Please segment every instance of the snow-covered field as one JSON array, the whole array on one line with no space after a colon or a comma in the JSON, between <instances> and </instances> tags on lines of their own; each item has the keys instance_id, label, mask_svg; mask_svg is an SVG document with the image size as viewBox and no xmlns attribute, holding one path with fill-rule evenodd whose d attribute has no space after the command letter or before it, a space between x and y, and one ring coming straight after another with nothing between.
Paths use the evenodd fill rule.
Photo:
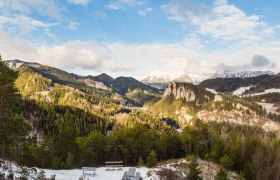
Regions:
<instances>
[{"instance_id":1,"label":"snow-covered field","mask_svg":"<svg viewBox=\"0 0 280 180\"><path fill-rule=\"evenodd\" d=\"M39 168L28 168L29 176L29 180L37 179L36 178L38 174L41 170L43 170L44 171L47 178L51 178L51 176L55 175L55 179L58 180L79 180L82 176L83 178L83 173L82 169L62 170L38 169ZM92 172L84 172L86 173L84 177L85 180L121 180L125 171L128 171L130 167L123 167L122 170L114 170L106 171L106 167L98 167L100 168L96 168L96 174L93 176ZM4 164L2 160L0 163L0 177L2 173L6 178L11 171L15 176L16 177L20 177L21 167L18 166L14 163L13 163L6 161L5 160ZM149 169L145 167L140 167L142 168L136 168L136 172L140 172L141 177L145 180L149 179L150 180L152 178L147 176ZM158 175L154 174L152 179L156 179Z\"/></svg>"},{"instance_id":2,"label":"snow-covered field","mask_svg":"<svg viewBox=\"0 0 280 180\"><path fill-rule=\"evenodd\" d=\"M105 167L101 167L96 169L96 175L94 176L87 174L85 175L85 179L88 180L121 180L123 175L125 171L128 171L129 167L125 167L120 170L110 171L106 171L106 169ZM56 180L77 180L84 175L81 169L65 170L54 170L44 169L45 172L47 177L52 177L50 176L55 174L55 176ZM148 168L142 167L144 168L136 168L136 172L140 172L141 176L143 179L147 179L148 178L147 176Z\"/></svg>"},{"instance_id":3,"label":"snow-covered field","mask_svg":"<svg viewBox=\"0 0 280 180\"><path fill-rule=\"evenodd\" d=\"M87 174L83 177L83 173L82 169L62 170L53 170L47 169L29 168L27 169L29 173L28 180L35 180L41 170L44 170L46 178L50 179L55 174L55 180L79 180L83 178L83 180L121 180L125 171L128 171L130 167L123 167L122 170L106 171L106 167L100 167L96 169L96 174L95 176ZM159 163L157 167L151 169L145 168L147 167L136 168L136 172L139 172L143 180L159 180L161 179L159 175L156 175L167 169L172 170L175 174L179 174L181 178L179 179L185 179L185 178L189 172L189 168L190 160L184 159L179 159L175 160L171 160L164 162ZM216 164L210 161L206 161L199 159L197 161L201 170L201 177L206 180L214 180L217 173L220 167ZM16 163L11 163L6 160L4 164L0 159L0 180L1 178L1 174L5 174L5 178L10 172L14 172L15 178L20 176L21 167L17 166ZM237 179L237 175L233 172L229 172L230 177L228 178L231 180Z\"/></svg>"}]
</instances>

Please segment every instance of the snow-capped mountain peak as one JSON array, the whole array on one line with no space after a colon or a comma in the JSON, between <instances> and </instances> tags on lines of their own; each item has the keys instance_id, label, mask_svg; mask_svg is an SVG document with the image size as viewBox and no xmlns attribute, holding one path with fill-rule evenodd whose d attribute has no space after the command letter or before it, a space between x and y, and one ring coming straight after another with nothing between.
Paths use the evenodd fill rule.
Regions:
<instances>
[{"instance_id":1,"label":"snow-capped mountain peak","mask_svg":"<svg viewBox=\"0 0 280 180\"><path fill-rule=\"evenodd\" d=\"M167 73L157 72L153 73L149 76L143 79L142 82L149 85L159 88L163 88L167 86L165 85L170 82L187 82L195 84L198 84L207 79L222 78L245 78L254 77L266 74L270 75L274 75L276 73L269 71L218 71L214 73L203 74L189 73L185 71L179 71L177 72L171 73Z\"/></svg>"},{"instance_id":2,"label":"snow-capped mountain peak","mask_svg":"<svg viewBox=\"0 0 280 180\"><path fill-rule=\"evenodd\" d=\"M9 68L13 69L17 69L23 65L26 65L35 67L40 65L39 63L31 62L27 62L16 59L12 60L5 60L4 62Z\"/></svg>"},{"instance_id":3,"label":"snow-capped mountain peak","mask_svg":"<svg viewBox=\"0 0 280 180\"><path fill-rule=\"evenodd\" d=\"M141 81L144 83L150 84L155 83L159 83L178 82L189 82L195 84L197 84L204 80L210 78L208 77L212 77L208 75L210 74L201 74L189 73L185 71L177 71L179 72L169 73L162 73L156 72L158 73L153 73L152 75L145 78Z\"/></svg>"},{"instance_id":4,"label":"snow-capped mountain peak","mask_svg":"<svg viewBox=\"0 0 280 180\"><path fill-rule=\"evenodd\" d=\"M275 73L271 71L217 71L213 76L212 78L245 78L254 77L266 74L270 75L274 75Z\"/></svg>"}]
</instances>

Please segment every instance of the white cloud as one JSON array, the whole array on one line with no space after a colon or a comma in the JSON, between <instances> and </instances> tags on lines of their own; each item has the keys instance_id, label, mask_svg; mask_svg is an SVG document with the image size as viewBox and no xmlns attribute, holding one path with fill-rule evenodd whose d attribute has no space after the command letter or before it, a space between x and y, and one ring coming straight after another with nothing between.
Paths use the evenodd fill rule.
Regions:
<instances>
[{"instance_id":1,"label":"white cloud","mask_svg":"<svg viewBox=\"0 0 280 180\"><path fill-rule=\"evenodd\" d=\"M169 19L174 20L181 22L185 25L192 25L197 28L195 33L208 36L214 39L219 39L228 41L239 40L245 43L248 42L253 42L262 40L263 36L262 32L266 34L273 34L273 28L269 28L266 24L260 20L259 16L255 15L248 16L247 14L235 6L228 4L227 0L215 0L213 6L206 6L205 4L195 3L190 0L172 0L167 4L163 5L163 10L170 14Z\"/></svg>"},{"instance_id":2,"label":"white cloud","mask_svg":"<svg viewBox=\"0 0 280 180\"><path fill-rule=\"evenodd\" d=\"M59 38L54 34L53 34L49 28L46 28L44 31L44 33L48 36L46 37L50 38L56 42L60 41L59 40Z\"/></svg>"},{"instance_id":3,"label":"white cloud","mask_svg":"<svg viewBox=\"0 0 280 180\"><path fill-rule=\"evenodd\" d=\"M153 9L151 8L144 8L146 9L142 9L138 10L138 14L142 16L147 16L148 13L153 11Z\"/></svg>"},{"instance_id":4,"label":"white cloud","mask_svg":"<svg viewBox=\"0 0 280 180\"><path fill-rule=\"evenodd\" d=\"M202 73L213 72L222 68L225 69L235 67L235 70L244 70L242 64L251 64L250 70L259 69L278 70L280 59L280 50L279 46L280 42L275 42L274 45L270 44L269 47L261 46L252 46L244 48L229 49L212 52L203 52L187 45L190 44L196 44L197 48L201 46L201 41L192 36L186 38L186 42L167 44L136 44L114 43L98 43L90 41L70 41L62 44L54 45L45 45L31 44L27 41L16 38L7 33L0 32L0 51L4 59L21 59L27 61L33 61L52 66L80 74L91 74L93 75L104 72L114 76L132 76L140 79L153 72L158 71L167 73L182 70L194 73ZM260 67L259 63L265 63L265 58L269 60L265 67ZM265 57L257 56L253 56L256 54L260 54ZM252 61L252 57L259 60ZM222 62L225 66L221 67Z\"/></svg>"},{"instance_id":5,"label":"white cloud","mask_svg":"<svg viewBox=\"0 0 280 180\"><path fill-rule=\"evenodd\" d=\"M142 16L146 16L147 14L145 10L140 10L139 9L138 14Z\"/></svg>"},{"instance_id":6,"label":"white cloud","mask_svg":"<svg viewBox=\"0 0 280 180\"><path fill-rule=\"evenodd\" d=\"M192 0L171 0L169 3L162 6L163 10L164 10L171 15L168 18L171 20L179 21L185 23L193 23L196 21L204 19L210 14L211 10L212 9L203 4L197 3L193 3Z\"/></svg>"},{"instance_id":7,"label":"white cloud","mask_svg":"<svg viewBox=\"0 0 280 180\"><path fill-rule=\"evenodd\" d=\"M12 33L14 36L21 37L32 37L33 40L43 38L43 36L54 39L58 39L52 34L51 29L52 27L60 25L60 23L54 22L46 22L45 20L41 20L34 18L33 14L37 13L42 16L47 16L49 20L47 21L57 21L57 18L61 17L61 8L56 0L47 0L49 1L41 0L2 0L0 4L0 30ZM34 36L34 32L42 34L42 36L38 37Z\"/></svg>"},{"instance_id":8,"label":"white cloud","mask_svg":"<svg viewBox=\"0 0 280 180\"><path fill-rule=\"evenodd\" d=\"M78 28L79 24L79 23L72 21L70 21L68 25L68 29L75 30Z\"/></svg>"},{"instance_id":9,"label":"white cloud","mask_svg":"<svg viewBox=\"0 0 280 180\"><path fill-rule=\"evenodd\" d=\"M67 1L74 4L83 5L84 5L84 6L88 4L90 0L69 0Z\"/></svg>"},{"instance_id":10,"label":"white cloud","mask_svg":"<svg viewBox=\"0 0 280 180\"><path fill-rule=\"evenodd\" d=\"M191 34L189 35L183 40L182 45L183 47L194 50L198 51L202 50L205 46L205 42L202 42L202 40L200 40L195 34Z\"/></svg>"},{"instance_id":11,"label":"white cloud","mask_svg":"<svg viewBox=\"0 0 280 180\"><path fill-rule=\"evenodd\" d=\"M59 25L59 23L49 23L40 21L24 15L10 16L6 16L0 15L0 30L4 30L18 34L23 33L27 33L33 30L37 30L39 28L48 28Z\"/></svg>"},{"instance_id":12,"label":"white cloud","mask_svg":"<svg viewBox=\"0 0 280 180\"><path fill-rule=\"evenodd\" d=\"M59 67L65 69L71 69L80 68L86 70L90 70L102 72L103 71L119 72L120 71L128 71L133 70L124 64L122 65L115 62L110 59L112 58L108 56L108 53L106 48L98 45L93 42L72 41L66 43L62 45L50 46L46 45L36 48L37 58L39 62Z\"/></svg>"},{"instance_id":13,"label":"white cloud","mask_svg":"<svg viewBox=\"0 0 280 180\"><path fill-rule=\"evenodd\" d=\"M25 14L31 14L33 11L36 12L41 15L46 16L53 18L57 18L61 17L61 9L58 4L56 0L1 0L0 6L0 10L1 10L3 14L9 14L15 12L19 12Z\"/></svg>"},{"instance_id":14,"label":"white cloud","mask_svg":"<svg viewBox=\"0 0 280 180\"><path fill-rule=\"evenodd\" d=\"M115 10L126 9L126 7L132 7L143 6L144 4L144 2L140 0L114 0L112 1L107 4L107 8L110 9Z\"/></svg>"},{"instance_id":15,"label":"white cloud","mask_svg":"<svg viewBox=\"0 0 280 180\"><path fill-rule=\"evenodd\" d=\"M66 70L70 70L81 69L84 71L99 72L105 72L112 73L113 75L119 72L132 72L133 68L125 64L126 63L121 64L113 59L110 55L110 51L107 47L102 45L98 45L94 42L78 41L71 41L61 45L44 45L32 44L25 40L14 37L8 33L4 32L0 32L0 51L4 59L19 59L27 61L36 61L36 62L56 67ZM83 72L78 73L83 75Z\"/></svg>"},{"instance_id":16,"label":"white cloud","mask_svg":"<svg viewBox=\"0 0 280 180\"><path fill-rule=\"evenodd\" d=\"M30 46L32 45L26 41L22 39L16 38L9 33L0 31L0 50L3 55L4 60L6 56L6 58L12 58L21 57L29 59L31 59L34 54L36 54L36 50Z\"/></svg>"}]
</instances>

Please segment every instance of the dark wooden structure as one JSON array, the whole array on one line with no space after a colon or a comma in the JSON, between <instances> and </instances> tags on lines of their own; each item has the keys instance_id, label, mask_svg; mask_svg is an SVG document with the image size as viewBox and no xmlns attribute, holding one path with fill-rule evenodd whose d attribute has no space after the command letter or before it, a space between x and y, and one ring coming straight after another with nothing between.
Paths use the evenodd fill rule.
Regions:
<instances>
[{"instance_id":1,"label":"dark wooden structure","mask_svg":"<svg viewBox=\"0 0 280 180\"><path fill-rule=\"evenodd\" d=\"M108 171L113 170L111 171L116 170L122 170L123 165L123 161L106 161L105 163L106 171Z\"/></svg>"}]
</instances>

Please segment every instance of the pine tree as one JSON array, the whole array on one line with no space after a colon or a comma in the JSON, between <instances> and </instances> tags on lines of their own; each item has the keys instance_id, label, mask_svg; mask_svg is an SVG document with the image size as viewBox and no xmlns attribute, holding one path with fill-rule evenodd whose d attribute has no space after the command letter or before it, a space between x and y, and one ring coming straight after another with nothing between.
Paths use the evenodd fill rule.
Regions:
<instances>
[{"instance_id":1,"label":"pine tree","mask_svg":"<svg viewBox=\"0 0 280 180\"><path fill-rule=\"evenodd\" d=\"M69 169L73 168L74 160L74 156L70 153L69 152L66 160L66 167Z\"/></svg>"},{"instance_id":2,"label":"pine tree","mask_svg":"<svg viewBox=\"0 0 280 180\"><path fill-rule=\"evenodd\" d=\"M157 155L155 151L153 149L149 154L147 158L147 166L150 167L155 167L157 164L157 160L158 162L157 157Z\"/></svg>"},{"instance_id":3,"label":"pine tree","mask_svg":"<svg viewBox=\"0 0 280 180\"><path fill-rule=\"evenodd\" d=\"M223 167L227 169L231 169L233 167L233 163L234 163L232 159L227 155L225 155L220 158L220 163Z\"/></svg>"},{"instance_id":4,"label":"pine tree","mask_svg":"<svg viewBox=\"0 0 280 180\"><path fill-rule=\"evenodd\" d=\"M222 168L220 168L220 169L216 176L215 175L215 180L228 180L229 178L228 179L228 174L226 170Z\"/></svg>"},{"instance_id":5,"label":"pine tree","mask_svg":"<svg viewBox=\"0 0 280 180\"><path fill-rule=\"evenodd\" d=\"M197 166L199 166L196 159L195 159L191 161L189 168L190 170L186 178L188 180L201 180L203 179L199 176L201 173L201 171L199 167Z\"/></svg>"},{"instance_id":6,"label":"pine tree","mask_svg":"<svg viewBox=\"0 0 280 180\"><path fill-rule=\"evenodd\" d=\"M142 157L140 157L138 161L137 165L140 167L144 165L144 161Z\"/></svg>"},{"instance_id":7,"label":"pine tree","mask_svg":"<svg viewBox=\"0 0 280 180\"><path fill-rule=\"evenodd\" d=\"M13 127L10 120L11 120L19 109L19 105L21 100L21 96L16 88L14 83L17 77L17 73L14 71L8 68L0 58L0 132L2 151L2 159L6 158L5 157L4 152L6 139L13 133Z\"/></svg>"}]
</instances>

